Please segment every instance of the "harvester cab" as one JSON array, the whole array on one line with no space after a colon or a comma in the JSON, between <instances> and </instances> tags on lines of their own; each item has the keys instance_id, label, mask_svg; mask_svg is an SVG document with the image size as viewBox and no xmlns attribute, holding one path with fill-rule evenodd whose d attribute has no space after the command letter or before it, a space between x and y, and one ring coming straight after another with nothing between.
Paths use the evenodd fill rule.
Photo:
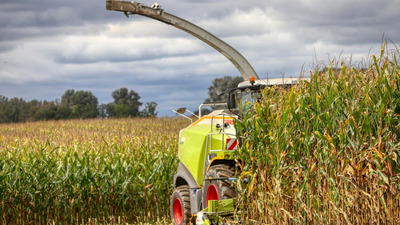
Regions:
<instances>
[{"instance_id":1,"label":"harvester cab","mask_svg":"<svg viewBox=\"0 0 400 225\"><path fill-rule=\"evenodd\" d=\"M255 80L252 76L249 81L245 81L239 84L238 87L229 90L227 96L227 107L231 113L239 115L240 111L243 113L247 112L249 106L257 102L259 102L262 97L262 90L267 87L275 86L279 86L279 87L284 89L296 84L301 80L310 80L306 78L298 79L300 78L280 78L260 80Z\"/></svg>"},{"instance_id":2,"label":"harvester cab","mask_svg":"<svg viewBox=\"0 0 400 225\"><path fill-rule=\"evenodd\" d=\"M171 25L192 35L212 47L226 57L237 69L245 80L235 88L228 91L228 101L224 103L201 104L199 108L199 119L180 131L178 149L179 164L173 181L175 189L171 197L171 216L175 224L188 224L190 221L197 224L211 224L216 214L226 216L231 215L235 212L236 194L233 183L235 179L236 166L235 153L239 146L233 121L238 118L240 110L250 103L258 101L261 97L261 90L267 86L278 85L290 85L298 81L298 78L260 80L257 74L246 58L235 49L220 39L204 29L181 18L166 12L156 3L151 7L134 1L106 0L106 10L122 11L127 17L134 14L144 16ZM202 107L207 106L225 107L214 111L207 115L201 116ZM175 111L183 116L185 109Z\"/></svg>"}]
</instances>

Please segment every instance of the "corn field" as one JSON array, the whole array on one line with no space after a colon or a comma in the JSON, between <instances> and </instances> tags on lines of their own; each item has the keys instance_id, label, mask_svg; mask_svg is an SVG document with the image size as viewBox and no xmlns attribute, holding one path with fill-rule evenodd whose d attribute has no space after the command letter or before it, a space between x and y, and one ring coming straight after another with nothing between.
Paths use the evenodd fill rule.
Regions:
<instances>
[{"instance_id":1,"label":"corn field","mask_svg":"<svg viewBox=\"0 0 400 225\"><path fill-rule=\"evenodd\" d=\"M159 220L169 215L169 197L173 189L173 176L177 167L178 160L176 155L178 131L189 124L187 120L170 118L152 119L137 119L106 119L36 122L19 124L0 124L0 224L105 224L151 222Z\"/></svg>"},{"instance_id":2,"label":"corn field","mask_svg":"<svg viewBox=\"0 0 400 225\"><path fill-rule=\"evenodd\" d=\"M275 87L264 90L262 102L255 104L235 126L242 141L242 146L237 152L241 170L238 174L237 191L241 219L235 223L248 224L400 224L400 96L400 68L398 60L399 51L389 51L383 46L380 56L372 56L369 67L359 68L333 61L327 68L310 72L311 80L282 91ZM169 198L173 190L173 179L177 166L177 138L180 130L189 124L187 120L172 118L103 119L37 122L17 124L0 124L0 224L145 224L150 223L169 224Z\"/></svg>"},{"instance_id":3,"label":"corn field","mask_svg":"<svg viewBox=\"0 0 400 225\"><path fill-rule=\"evenodd\" d=\"M306 81L286 91L277 91L275 87L265 91L262 102L254 106L253 112L248 112L242 122L236 121L236 127L244 138L242 147L239 152L243 168L238 186L239 201L242 209L242 223L247 224L400 224L400 70L397 51L387 51L384 46L380 55L371 57L370 67L364 68L354 68L343 63L339 64L334 62L323 71L318 70L311 72L311 82Z\"/></svg>"}]
</instances>

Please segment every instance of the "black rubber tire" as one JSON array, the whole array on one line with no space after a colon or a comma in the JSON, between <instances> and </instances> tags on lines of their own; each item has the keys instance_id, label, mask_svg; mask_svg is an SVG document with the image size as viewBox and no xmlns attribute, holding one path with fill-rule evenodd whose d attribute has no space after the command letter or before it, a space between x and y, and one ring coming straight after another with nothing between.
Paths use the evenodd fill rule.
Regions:
<instances>
[{"instance_id":1,"label":"black rubber tire","mask_svg":"<svg viewBox=\"0 0 400 225\"><path fill-rule=\"evenodd\" d=\"M175 225L187 225L191 219L190 199L189 186L187 185L183 185L176 188L175 189L171 197L170 206L170 213ZM180 207L176 204L180 204L181 209Z\"/></svg>"},{"instance_id":2,"label":"black rubber tire","mask_svg":"<svg viewBox=\"0 0 400 225\"><path fill-rule=\"evenodd\" d=\"M203 205L203 209L207 207L207 202L208 202L207 198L208 194L212 194L215 189L218 194L218 200L230 199L231 198L236 198L236 192L232 184L232 181L224 180L205 180L210 177L215 178L231 178L235 177L235 169L233 166L222 164L218 164L210 167L206 175L203 187L203 199L202 203Z\"/></svg>"}]
</instances>

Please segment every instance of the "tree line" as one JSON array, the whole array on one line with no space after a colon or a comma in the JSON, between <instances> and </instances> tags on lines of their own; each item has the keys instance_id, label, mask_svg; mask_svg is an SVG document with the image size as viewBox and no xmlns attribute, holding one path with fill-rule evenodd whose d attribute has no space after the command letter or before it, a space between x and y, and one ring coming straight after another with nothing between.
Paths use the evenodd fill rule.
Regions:
<instances>
[{"instance_id":1,"label":"tree line","mask_svg":"<svg viewBox=\"0 0 400 225\"><path fill-rule=\"evenodd\" d=\"M61 100L57 99L54 101L42 101L36 100L26 101L21 98L10 98L0 95L0 123L25 122L30 121L49 120L72 119L101 118L145 117L157 116L157 102L146 102L142 111L140 108L143 104L140 100L139 94L132 90L125 88L121 88L112 92L111 96L113 97L114 101L106 104L99 104L98 99L89 91L69 89L62 95Z\"/></svg>"}]
</instances>

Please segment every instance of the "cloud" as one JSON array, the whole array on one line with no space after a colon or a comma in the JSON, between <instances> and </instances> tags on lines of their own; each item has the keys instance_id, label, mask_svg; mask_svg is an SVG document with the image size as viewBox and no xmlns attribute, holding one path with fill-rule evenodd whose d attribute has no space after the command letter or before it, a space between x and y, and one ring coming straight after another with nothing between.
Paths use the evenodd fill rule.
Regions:
<instances>
[{"instance_id":1,"label":"cloud","mask_svg":"<svg viewBox=\"0 0 400 225\"><path fill-rule=\"evenodd\" d=\"M207 89L213 79L227 75L239 75L238 71L227 59L212 48L188 34L169 25L134 14L128 19L120 12L106 11L104 1L89 0L85 1L72 0L68 1L40 0L32 2L17 0L7 0L0 5L0 94L9 97L21 97L25 99L53 100L60 97L68 89L92 91L101 103L112 102L111 92L121 87L126 87L139 93L143 102L154 101L158 103L160 115L171 115L170 110L185 105L194 111L207 96ZM349 1L340 0L322 3L316 0L288 1L269 0L229 1L225 0L219 1L172 0L160 3L165 10L199 25L222 39L242 53L254 67L261 77L299 76L305 70L312 68L317 64L328 64L331 59L341 57L358 61L366 61L368 56L380 50L382 35L398 44L400 33L400 16L397 11L400 7L400 1L383 0ZM154 1L144 0L145 5L151 5Z\"/></svg>"},{"instance_id":2,"label":"cloud","mask_svg":"<svg viewBox=\"0 0 400 225\"><path fill-rule=\"evenodd\" d=\"M340 0L338 1L294 1L293 4L285 4L281 1L274 1L274 4L268 10L270 15L282 21L286 21L286 29L289 30L300 39L309 43L316 42L322 40L326 42L335 43L346 46L356 44L373 43L377 43L384 33L390 36L395 37L400 34L400 30L395 28L400 26L392 21L400 19L397 10L400 6L400 2L392 0L377 1L371 0L366 1L362 0L350 1Z\"/></svg>"}]
</instances>

